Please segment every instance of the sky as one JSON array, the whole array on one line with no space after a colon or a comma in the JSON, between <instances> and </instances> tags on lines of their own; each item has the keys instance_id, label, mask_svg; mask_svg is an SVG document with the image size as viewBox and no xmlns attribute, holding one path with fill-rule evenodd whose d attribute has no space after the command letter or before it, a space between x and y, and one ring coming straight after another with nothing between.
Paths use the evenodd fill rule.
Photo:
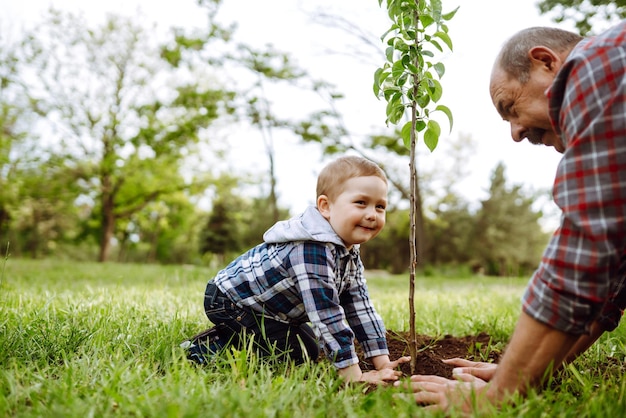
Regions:
<instances>
[{"instance_id":1,"label":"sky","mask_svg":"<svg viewBox=\"0 0 626 418\"><path fill-rule=\"evenodd\" d=\"M441 56L447 70L441 81L444 93L440 102L450 108L454 117L454 125L450 134L444 120L440 145L431 155L422 143L417 146L424 161L445 167L446 140L469 134L478 147L466 160L468 176L459 180L459 189L471 202L486 198L491 174L498 162L505 163L508 183L524 186L527 190L550 189L560 155L551 148L515 142L511 139L509 127L499 116L493 107L488 91L489 78L493 62L503 42L517 31L530 26L558 26L547 17L539 15L535 0L443 0L444 13L459 7L457 14L448 24L454 50ZM375 97L372 91L373 75L377 65L328 52L332 50L349 50L352 43L346 34L311 22L310 12L320 10L354 21L376 36L382 35L391 24L384 7L379 7L377 0L224 0L219 15L222 22L237 22L236 36L239 40L258 47L271 43L278 50L289 52L313 76L334 83L345 96L340 109L345 115L346 125L356 132L364 133L382 129L385 123L385 103ZM175 2L163 0L113 0L105 2L78 0L0 0L0 31L5 24L16 27L38 21L50 5L65 10L84 13L87 19L101 20L107 11L127 15L142 14L146 22L155 22L159 27L180 26L191 28L204 26L204 10L197 8L195 0L179 0ZM294 140L277 137L276 142L276 165L280 203L296 212L303 210L307 204L313 203L316 174L324 164L317 150L310 146L303 147ZM250 141L250 134L233 129L231 137L237 162L243 167L264 170L268 166L260 140ZM276 106L304 116L306 106L286 98L275 97ZM573 29L566 25L559 25L565 29Z\"/></svg>"}]
</instances>

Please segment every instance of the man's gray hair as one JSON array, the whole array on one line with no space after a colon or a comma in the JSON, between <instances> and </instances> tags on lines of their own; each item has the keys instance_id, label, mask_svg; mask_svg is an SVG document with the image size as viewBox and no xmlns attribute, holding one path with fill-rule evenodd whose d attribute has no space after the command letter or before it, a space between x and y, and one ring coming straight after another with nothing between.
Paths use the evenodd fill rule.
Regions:
<instances>
[{"instance_id":1,"label":"man's gray hair","mask_svg":"<svg viewBox=\"0 0 626 418\"><path fill-rule=\"evenodd\" d=\"M547 27L532 27L520 31L505 42L496 60L495 65L511 76L518 80L521 84L525 84L529 80L530 66L529 52L533 47L542 46L549 48L555 52L560 53L571 50L575 45L581 41L583 37L575 33L560 29Z\"/></svg>"}]
</instances>

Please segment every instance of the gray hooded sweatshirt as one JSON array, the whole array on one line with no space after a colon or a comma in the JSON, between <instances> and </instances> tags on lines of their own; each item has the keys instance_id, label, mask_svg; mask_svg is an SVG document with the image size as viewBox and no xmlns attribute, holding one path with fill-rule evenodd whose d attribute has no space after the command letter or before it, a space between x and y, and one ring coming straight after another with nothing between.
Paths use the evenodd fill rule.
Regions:
<instances>
[{"instance_id":1,"label":"gray hooded sweatshirt","mask_svg":"<svg viewBox=\"0 0 626 418\"><path fill-rule=\"evenodd\" d=\"M335 359L335 366L342 369L359 362L353 343L356 338L362 346L366 357L388 354L384 324L371 303L363 273L364 268L360 258L359 246L355 245L349 251L339 236L335 233L330 224L319 212L316 207L310 206L300 215L288 220L278 222L263 235L264 242L244 253L217 274L215 284L240 308L288 324L311 323L319 337L326 355Z\"/></svg>"}]
</instances>

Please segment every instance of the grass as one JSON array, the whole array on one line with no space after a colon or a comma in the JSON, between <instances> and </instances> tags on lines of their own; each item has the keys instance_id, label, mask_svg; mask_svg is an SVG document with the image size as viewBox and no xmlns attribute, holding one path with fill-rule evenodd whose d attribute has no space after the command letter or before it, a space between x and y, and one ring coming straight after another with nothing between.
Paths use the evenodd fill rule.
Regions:
<instances>
[{"instance_id":1,"label":"grass","mask_svg":"<svg viewBox=\"0 0 626 418\"><path fill-rule=\"evenodd\" d=\"M212 367L197 367L187 362L178 346L180 342L208 325L202 306L203 288L213 272L200 267L103 264L11 259L4 261L0 293L0 416L33 417L323 417L405 417L438 416L420 408L393 388L365 394L360 386L344 387L328 362L298 367L261 362L246 350L226 352ZM448 334L460 336L484 331L494 336L494 344L504 344L512 332L519 309L519 299L526 283L525 279L476 278L419 278L416 285L417 332L434 336ZM594 417L620 416L626 408L626 385L624 369L626 327L622 325L614 332L605 336L578 361L556 376L542 393L531 393L528 398L491 415L507 417L527 416ZM407 308L408 286L406 276L368 277L371 296L390 330L408 330Z\"/></svg>"}]
</instances>

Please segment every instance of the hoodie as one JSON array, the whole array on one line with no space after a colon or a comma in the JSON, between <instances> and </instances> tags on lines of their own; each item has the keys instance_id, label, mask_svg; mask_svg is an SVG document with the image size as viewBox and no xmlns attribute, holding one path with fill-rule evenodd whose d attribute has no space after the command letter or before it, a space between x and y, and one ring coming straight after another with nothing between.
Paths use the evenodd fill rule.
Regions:
<instances>
[{"instance_id":1,"label":"hoodie","mask_svg":"<svg viewBox=\"0 0 626 418\"><path fill-rule=\"evenodd\" d=\"M354 345L354 338L359 341L366 357L388 354L384 324L370 301L364 276L358 244L348 250L328 222L319 212L316 207L310 206L300 215L285 221L278 222L263 235L265 241L241 255L217 274L214 280L219 289L240 308L288 324L298 324L310 322L318 334L327 357L333 359L336 367L343 368L359 362Z\"/></svg>"}]
</instances>

